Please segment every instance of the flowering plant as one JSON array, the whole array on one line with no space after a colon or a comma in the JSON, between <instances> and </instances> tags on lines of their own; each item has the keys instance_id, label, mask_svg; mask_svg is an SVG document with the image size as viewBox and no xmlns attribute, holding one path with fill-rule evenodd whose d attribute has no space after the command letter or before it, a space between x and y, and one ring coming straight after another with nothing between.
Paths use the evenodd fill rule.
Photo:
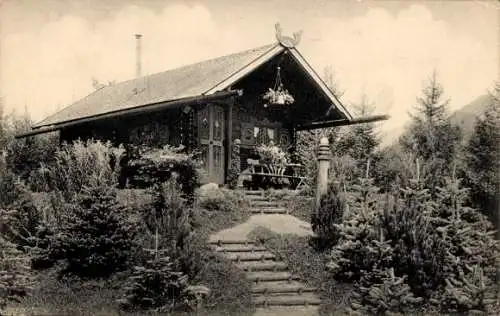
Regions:
<instances>
[{"instance_id":1,"label":"flowering plant","mask_svg":"<svg viewBox=\"0 0 500 316\"><path fill-rule=\"evenodd\" d=\"M279 147L274 145L272 141L269 145L261 145L257 147L257 151L263 164L278 166L284 166L288 163L289 159L288 154Z\"/></svg>"},{"instance_id":2,"label":"flowering plant","mask_svg":"<svg viewBox=\"0 0 500 316\"><path fill-rule=\"evenodd\" d=\"M282 84L280 84L276 90L269 88L267 92L263 95L263 99L268 101L269 103L274 104L291 104L295 101L293 97L288 91L284 89ZM267 107L267 104L265 104L265 107Z\"/></svg>"}]
</instances>

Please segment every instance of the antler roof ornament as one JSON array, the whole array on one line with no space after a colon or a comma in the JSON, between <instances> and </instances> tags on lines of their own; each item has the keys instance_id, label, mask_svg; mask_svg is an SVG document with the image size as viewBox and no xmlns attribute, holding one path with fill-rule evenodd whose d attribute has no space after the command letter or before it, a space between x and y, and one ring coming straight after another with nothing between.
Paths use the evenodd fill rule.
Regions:
<instances>
[{"instance_id":1,"label":"antler roof ornament","mask_svg":"<svg viewBox=\"0 0 500 316\"><path fill-rule=\"evenodd\" d=\"M276 34L276 38L279 43L283 46L288 48L292 48L299 44L301 38L302 32L303 31L300 31L293 33L293 37L285 36L282 35L282 30L279 22L275 24Z\"/></svg>"}]
</instances>

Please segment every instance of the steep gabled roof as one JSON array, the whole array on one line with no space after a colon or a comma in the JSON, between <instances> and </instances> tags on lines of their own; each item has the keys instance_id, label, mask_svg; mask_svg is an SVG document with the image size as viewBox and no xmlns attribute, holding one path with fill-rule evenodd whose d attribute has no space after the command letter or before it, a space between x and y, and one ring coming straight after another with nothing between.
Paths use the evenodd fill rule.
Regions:
<instances>
[{"instance_id":1,"label":"steep gabled roof","mask_svg":"<svg viewBox=\"0 0 500 316\"><path fill-rule=\"evenodd\" d=\"M100 115L107 113L153 104L212 94L227 87L226 83L236 75L259 66L284 50L279 44L272 44L193 64L151 75L106 86L93 92L69 106L38 123L32 127L37 128Z\"/></svg>"},{"instance_id":2,"label":"steep gabled roof","mask_svg":"<svg viewBox=\"0 0 500 316\"><path fill-rule=\"evenodd\" d=\"M307 62L295 47L285 47L279 43L275 43L237 53L201 62L139 78L105 86L95 91L58 112L50 116L33 126L34 131L27 134L34 134L41 133L46 129L57 129L65 125L91 120L110 115L116 116L126 112L136 111L141 108L160 104L164 107L168 107L170 103L190 102L194 99L217 95L251 73L257 68L283 52L289 52L331 104L331 108L339 111L346 122L353 118L320 77Z\"/></svg>"}]
</instances>

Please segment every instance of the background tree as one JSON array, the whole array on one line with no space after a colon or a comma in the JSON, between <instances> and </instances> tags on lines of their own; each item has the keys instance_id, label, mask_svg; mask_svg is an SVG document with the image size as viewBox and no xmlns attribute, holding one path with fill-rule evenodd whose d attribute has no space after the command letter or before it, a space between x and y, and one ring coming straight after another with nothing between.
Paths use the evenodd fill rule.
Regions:
<instances>
[{"instance_id":1,"label":"background tree","mask_svg":"<svg viewBox=\"0 0 500 316\"><path fill-rule=\"evenodd\" d=\"M376 127L374 123L366 123L352 126L346 127L335 145L335 150L343 154L346 154L356 160L358 168L356 174L361 175L368 161L369 160L373 160L376 148L380 145L380 140L376 131ZM356 116L366 116L372 114L374 110L374 105L368 101L367 96L363 93L360 103L352 105L352 107Z\"/></svg>"},{"instance_id":2,"label":"background tree","mask_svg":"<svg viewBox=\"0 0 500 316\"><path fill-rule=\"evenodd\" d=\"M435 187L442 184L439 179L444 175L449 175L452 167L456 161L461 139L461 133L459 127L452 126L448 114L448 108L449 100L442 100L444 92L442 85L438 81L435 71L427 83L422 90L422 96L418 97L414 113L410 114L411 118L411 124L404 134L400 137L399 142L404 152L413 153L424 160L429 169L430 174L435 175L428 179L426 186L430 188L433 195L435 191Z\"/></svg>"},{"instance_id":3,"label":"background tree","mask_svg":"<svg viewBox=\"0 0 500 316\"><path fill-rule=\"evenodd\" d=\"M500 185L499 173L500 165L500 81L496 86L491 98L491 102L483 114L477 118L474 131L466 147L466 176L468 184L471 188L471 197L473 205L483 211L495 224L497 228L500 228L498 211L499 201L498 196ZM500 239L500 232L498 235Z\"/></svg>"},{"instance_id":4,"label":"background tree","mask_svg":"<svg viewBox=\"0 0 500 316\"><path fill-rule=\"evenodd\" d=\"M316 158L319 142L322 137L327 137L332 148L337 139L339 128L332 127L330 128L325 128L307 131L301 131L297 133L295 160L296 160L305 167L310 182L314 184L314 177L316 173L316 166L317 162ZM340 88L333 69L330 65L324 68L323 80L335 96L340 99L344 93Z\"/></svg>"}]
</instances>

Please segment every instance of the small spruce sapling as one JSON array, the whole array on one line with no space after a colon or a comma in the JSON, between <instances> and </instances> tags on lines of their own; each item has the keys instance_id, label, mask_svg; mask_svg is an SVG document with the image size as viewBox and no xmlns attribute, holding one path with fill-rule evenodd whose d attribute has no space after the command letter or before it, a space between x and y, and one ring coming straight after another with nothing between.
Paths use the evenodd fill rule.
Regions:
<instances>
[{"instance_id":1,"label":"small spruce sapling","mask_svg":"<svg viewBox=\"0 0 500 316\"><path fill-rule=\"evenodd\" d=\"M188 275L182 272L182 266L181 253L190 234L190 210L185 207L185 203L175 178L155 187L155 200L152 210L143 214L146 230L147 246L152 244L153 248L144 248L142 252L142 258L133 269L132 274L129 278L129 285L125 287L125 296L118 301L122 309L131 310L137 309L142 310L152 310L158 312L171 312L181 306L189 305L188 281Z\"/></svg>"},{"instance_id":2,"label":"small spruce sapling","mask_svg":"<svg viewBox=\"0 0 500 316\"><path fill-rule=\"evenodd\" d=\"M17 246L7 240L0 234L0 311L11 301L17 301L28 293L33 282L33 278L30 272L29 261L29 257L21 251L17 249Z\"/></svg>"},{"instance_id":3,"label":"small spruce sapling","mask_svg":"<svg viewBox=\"0 0 500 316\"><path fill-rule=\"evenodd\" d=\"M119 204L116 199L116 190L110 187L85 188L85 191L77 196L77 203L63 215L61 226L52 243L53 250L58 252L67 264L67 271L85 277L102 277L126 267L127 262L132 255L136 230L126 219L127 209Z\"/></svg>"},{"instance_id":4,"label":"small spruce sapling","mask_svg":"<svg viewBox=\"0 0 500 316\"><path fill-rule=\"evenodd\" d=\"M446 242L447 252L446 265L448 274L444 280L446 284L444 294L439 301L443 309L461 312L479 311L488 312L492 304L487 294L492 293L493 283L495 276L495 265L499 252L499 242L495 240L491 224L485 217L477 211L464 205L468 195L468 189L460 187L461 180L455 177L454 172L451 177L445 180L446 185L437 189L439 220L436 224L436 230L441 234L441 238Z\"/></svg>"},{"instance_id":5,"label":"small spruce sapling","mask_svg":"<svg viewBox=\"0 0 500 316\"><path fill-rule=\"evenodd\" d=\"M389 315L397 313L400 314L407 314L415 311L416 305L424 300L414 296L410 288L406 282L406 276L400 277L396 276L393 268L386 268L381 270L377 269L370 274L369 277L362 277L354 292L350 310L351 314L366 315Z\"/></svg>"},{"instance_id":6,"label":"small spruce sapling","mask_svg":"<svg viewBox=\"0 0 500 316\"><path fill-rule=\"evenodd\" d=\"M339 185L335 183L331 183L326 194L322 198L317 212L312 212L311 219L312 229L316 235L314 242L319 249L326 249L336 244L339 238L339 231L336 225L342 223L346 206L346 199L344 193L340 190Z\"/></svg>"},{"instance_id":7,"label":"small spruce sapling","mask_svg":"<svg viewBox=\"0 0 500 316\"><path fill-rule=\"evenodd\" d=\"M358 179L358 184L353 186L355 193L353 206L346 215L345 219L339 224L333 224L338 231L340 241L332 248L330 256L331 259L327 266L336 277L346 280L359 280L367 271L371 271L374 267L385 255L385 242L380 240L382 232L377 226L378 220L378 207L375 195L378 190L373 184L373 179L369 177L369 163L368 161L365 178ZM368 247L369 244L374 247Z\"/></svg>"}]
</instances>

